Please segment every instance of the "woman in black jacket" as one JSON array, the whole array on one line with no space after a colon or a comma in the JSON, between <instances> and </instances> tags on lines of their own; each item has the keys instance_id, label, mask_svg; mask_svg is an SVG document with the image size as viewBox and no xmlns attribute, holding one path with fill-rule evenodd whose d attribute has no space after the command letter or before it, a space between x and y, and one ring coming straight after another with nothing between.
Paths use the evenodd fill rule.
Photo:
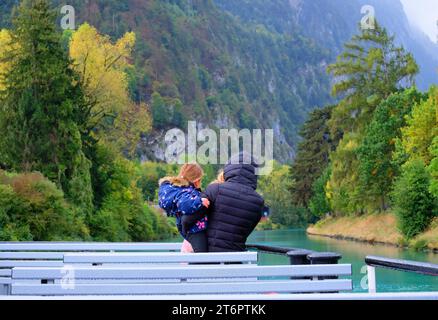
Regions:
<instances>
[{"instance_id":1,"label":"woman in black jacket","mask_svg":"<svg viewBox=\"0 0 438 320\"><path fill-rule=\"evenodd\" d=\"M246 251L246 240L261 219L264 203L264 199L256 192L257 184L257 177L255 173L256 164L248 154L244 153L240 153L237 157L232 158L228 164L224 167L224 183L215 183L208 186L205 193L210 201L208 217L209 224L207 229L208 247L208 252L221 252Z\"/></svg>"}]
</instances>

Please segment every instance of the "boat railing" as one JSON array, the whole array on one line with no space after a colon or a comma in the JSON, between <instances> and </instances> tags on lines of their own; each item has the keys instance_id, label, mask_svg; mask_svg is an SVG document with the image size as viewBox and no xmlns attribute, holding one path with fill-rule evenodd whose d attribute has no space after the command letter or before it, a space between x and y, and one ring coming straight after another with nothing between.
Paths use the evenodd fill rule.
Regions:
<instances>
[{"instance_id":1,"label":"boat railing","mask_svg":"<svg viewBox=\"0 0 438 320\"><path fill-rule=\"evenodd\" d=\"M376 284L376 267L401 271L416 273L426 275L434 276L438 276L438 264L427 263L423 262L414 261L397 259L375 256L366 256L365 261L367 266L368 284L368 289L369 293L376 293L377 289Z\"/></svg>"},{"instance_id":2,"label":"boat railing","mask_svg":"<svg viewBox=\"0 0 438 320\"><path fill-rule=\"evenodd\" d=\"M320 252L299 248L290 248L256 244L248 244L247 247L248 250L256 250L259 252L263 252L271 254L277 254L286 256L288 258L291 265L319 264L337 264L342 257L342 255L338 253L334 252Z\"/></svg>"}]
</instances>

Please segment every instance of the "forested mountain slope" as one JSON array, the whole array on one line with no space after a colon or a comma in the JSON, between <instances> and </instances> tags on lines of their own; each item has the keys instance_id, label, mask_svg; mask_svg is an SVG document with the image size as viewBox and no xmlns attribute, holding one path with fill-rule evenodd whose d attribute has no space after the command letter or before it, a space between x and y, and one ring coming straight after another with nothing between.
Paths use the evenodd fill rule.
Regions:
<instances>
[{"instance_id":1,"label":"forested mountain slope","mask_svg":"<svg viewBox=\"0 0 438 320\"><path fill-rule=\"evenodd\" d=\"M198 121L199 126L217 128L273 128L275 133L274 158L284 162L290 162L295 154L299 128L311 110L334 102L329 93L331 80L325 69L342 50L342 44L357 32L361 17L360 8L365 2L375 6L377 17L405 46L408 50L412 50L422 70L417 82L423 89L436 79L437 60L433 56L437 49L427 38L410 27L399 0L314 0L310 1L294 0L114 0L73 0L68 3L76 8L77 24L87 22L114 38L119 38L127 31L134 30L138 36L134 58L135 70L130 77L131 92L135 100L148 102L152 110L154 131L142 140L138 152L140 159L163 160L163 155L163 133L168 129L176 126L184 129L188 119ZM9 23L9 13L16 0L0 1L0 27L7 27ZM54 0L54 4L60 6L64 1Z\"/></svg>"}]
</instances>

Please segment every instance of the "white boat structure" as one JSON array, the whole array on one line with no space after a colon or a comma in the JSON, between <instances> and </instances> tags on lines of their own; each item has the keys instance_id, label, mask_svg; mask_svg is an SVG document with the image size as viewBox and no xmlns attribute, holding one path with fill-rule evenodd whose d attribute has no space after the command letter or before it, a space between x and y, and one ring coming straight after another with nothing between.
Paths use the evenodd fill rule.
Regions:
<instances>
[{"instance_id":1,"label":"white boat structure","mask_svg":"<svg viewBox=\"0 0 438 320\"><path fill-rule=\"evenodd\" d=\"M0 300L418 300L438 300L438 292L410 292L378 293L376 283L375 268L388 268L395 271L412 272L438 277L438 265L427 263L372 256L367 256L365 260L368 271L369 293L353 293L353 289L351 264L339 264L340 254L328 252L315 252L303 249L274 247L259 245L248 245L248 251L242 252L208 253L187 254L179 252L181 243L121 243L99 242L0 242ZM258 265L258 257L260 252L287 255L290 265Z\"/></svg>"}]
</instances>

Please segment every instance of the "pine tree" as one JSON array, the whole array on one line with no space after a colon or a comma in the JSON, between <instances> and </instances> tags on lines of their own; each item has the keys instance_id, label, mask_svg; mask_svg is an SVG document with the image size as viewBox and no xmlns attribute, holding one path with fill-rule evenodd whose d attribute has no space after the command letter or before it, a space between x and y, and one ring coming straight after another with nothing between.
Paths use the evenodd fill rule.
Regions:
<instances>
[{"instance_id":1,"label":"pine tree","mask_svg":"<svg viewBox=\"0 0 438 320\"><path fill-rule=\"evenodd\" d=\"M329 153L335 149L342 133L337 131L335 135L331 135L328 126L328 122L334 107L330 106L325 108L316 110L312 112L301 130L301 135L304 140L300 143L295 161L291 168L291 177L294 182L291 189L293 203L299 206L307 206L310 198L312 197L312 187L316 179L320 176L327 166L329 162Z\"/></svg>"},{"instance_id":2,"label":"pine tree","mask_svg":"<svg viewBox=\"0 0 438 320\"><path fill-rule=\"evenodd\" d=\"M385 28L376 23L375 29L362 29L360 34L353 36L352 40L345 45L345 51L338 58L336 62L328 67L328 71L340 80L332 88L332 95L343 97L343 101L335 108L331 127L342 128L346 131L362 131L369 122L375 109L379 102L385 99L392 93L404 87L411 87L414 83L414 77L420 71L411 53L406 52L403 47L396 46L393 36L389 35Z\"/></svg>"},{"instance_id":3,"label":"pine tree","mask_svg":"<svg viewBox=\"0 0 438 320\"><path fill-rule=\"evenodd\" d=\"M344 98L333 110L329 125L332 132L342 129L344 136L337 149L331 156L332 162L332 174L328 186L334 211L352 213L365 211L367 202L366 195L360 187L359 182L359 170L360 162L358 158L359 149L362 144L366 130L378 105L392 94L404 88L414 84L414 76L418 73L419 69L412 55L395 44L394 37L389 35L377 22L374 29L362 30L360 34L353 37L351 42L345 44L345 51L340 55L335 63L329 66L328 71L340 80L333 87L332 93Z\"/></svg>"},{"instance_id":4,"label":"pine tree","mask_svg":"<svg viewBox=\"0 0 438 320\"><path fill-rule=\"evenodd\" d=\"M78 77L70 67L71 63L60 41L61 35L56 28L56 13L50 9L48 0L26 0L21 3L13 20L12 39L14 46L5 59L13 67L4 77L6 89L2 95L0 118L2 160L13 170L26 172L39 171L62 188L70 199L90 209L91 207L91 191L89 183L89 172L90 164L83 154L80 127L77 121L80 107L83 103L83 94L78 82Z\"/></svg>"}]
</instances>

